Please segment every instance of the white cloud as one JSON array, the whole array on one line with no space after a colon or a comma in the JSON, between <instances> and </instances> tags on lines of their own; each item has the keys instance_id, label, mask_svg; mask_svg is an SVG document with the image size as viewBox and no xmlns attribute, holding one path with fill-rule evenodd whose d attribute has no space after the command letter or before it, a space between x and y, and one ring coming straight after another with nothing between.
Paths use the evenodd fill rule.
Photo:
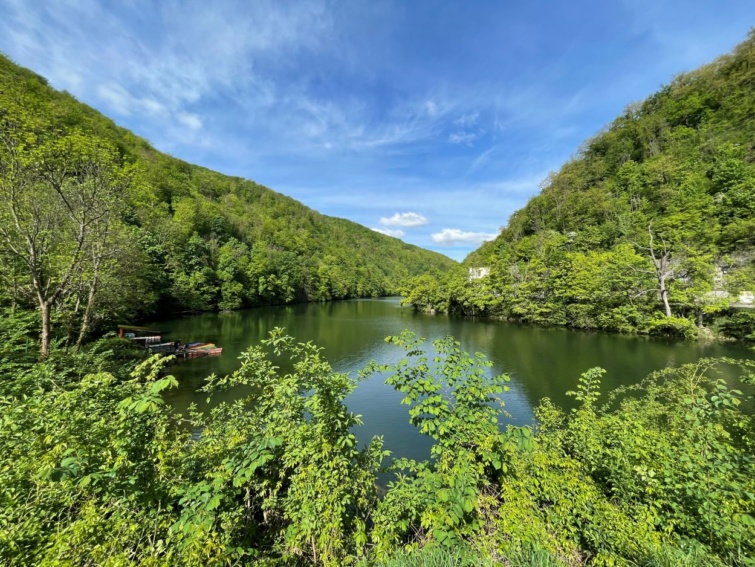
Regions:
<instances>
[{"instance_id":1,"label":"white cloud","mask_svg":"<svg viewBox=\"0 0 755 567\"><path fill-rule=\"evenodd\" d=\"M477 244L494 239L498 235L496 234L477 232L466 232L459 229L451 228L444 228L439 232L431 235L432 241L443 246L448 246L461 243L466 244Z\"/></svg>"},{"instance_id":2,"label":"white cloud","mask_svg":"<svg viewBox=\"0 0 755 567\"><path fill-rule=\"evenodd\" d=\"M460 126L465 127L470 127L476 124L479 117L479 112L471 112L464 114L454 121L454 123Z\"/></svg>"},{"instance_id":3,"label":"white cloud","mask_svg":"<svg viewBox=\"0 0 755 567\"><path fill-rule=\"evenodd\" d=\"M110 107L118 114L127 116L131 115L134 104L133 97L124 89L119 85L114 83L106 85L100 85L97 90L101 99L107 102Z\"/></svg>"},{"instance_id":4,"label":"white cloud","mask_svg":"<svg viewBox=\"0 0 755 567\"><path fill-rule=\"evenodd\" d=\"M405 236L405 232L399 229L394 230L390 229L372 228L371 230L384 235L391 236L397 238L401 238Z\"/></svg>"},{"instance_id":5,"label":"white cloud","mask_svg":"<svg viewBox=\"0 0 755 567\"><path fill-rule=\"evenodd\" d=\"M387 226L391 226L414 227L424 225L429 222L427 218L422 215L412 212L408 212L404 213L396 213L391 217L380 217L380 223Z\"/></svg>"},{"instance_id":6,"label":"white cloud","mask_svg":"<svg viewBox=\"0 0 755 567\"><path fill-rule=\"evenodd\" d=\"M474 141L478 139L480 134L474 132L458 131L460 132L450 133L448 141L453 144L465 144L471 146Z\"/></svg>"},{"instance_id":7,"label":"white cloud","mask_svg":"<svg viewBox=\"0 0 755 567\"><path fill-rule=\"evenodd\" d=\"M101 85L97 88L97 92L101 99L107 102L112 109L117 113L125 116L129 116L133 114L144 114L154 116L163 116L168 114L167 108L161 103L153 98L147 97L135 97L117 82L110 82L107 84Z\"/></svg>"},{"instance_id":8,"label":"white cloud","mask_svg":"<svg viewBox=\"0 0 755 567\"><path fill-rule=\"evenodd\" d=\"M177 114L177 120L183 125L192 130L197 130L201 129L203 124L201 119L198 115L190 113L182 113Z\"/></svg>"}]
</instances>

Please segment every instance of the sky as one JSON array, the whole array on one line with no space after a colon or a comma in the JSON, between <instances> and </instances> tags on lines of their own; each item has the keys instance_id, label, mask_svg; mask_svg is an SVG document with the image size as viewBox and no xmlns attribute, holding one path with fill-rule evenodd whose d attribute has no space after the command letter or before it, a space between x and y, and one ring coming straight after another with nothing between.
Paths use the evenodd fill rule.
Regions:
<instances>
[{"instance_id":1,"label":"sky","mask_svg":"<svg viewBox=\"0 0 755 567\"><path fill-rule=\"evenodd\" d=\"M644 99L681 72L689 71L731 50L755 23L755 0L519 0L320 0L304 1L270 0L237 1L215 0L0 0L0 51L152 143L158 150L226 174L252 179L325 214L344 218L459 260L498 233L511 214L538 192L546 176L578 153L580 145L611 122L629 103Z\"/></svg>"}]
</instances>

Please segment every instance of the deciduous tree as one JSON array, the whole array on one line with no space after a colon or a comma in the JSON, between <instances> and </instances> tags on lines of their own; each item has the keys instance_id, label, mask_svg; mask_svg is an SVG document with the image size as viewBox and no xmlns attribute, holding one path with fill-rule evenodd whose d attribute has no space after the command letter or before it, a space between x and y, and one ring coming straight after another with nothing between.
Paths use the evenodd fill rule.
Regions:
<instances>
[{"instance_id":1,"label":"deciduous tree","mask_svg":"<svg viewBox=\"0 0 755 567\"><path fill-rule=\"evenodd\" d=\"M126 187L133 173L130 168L122 166L116 150L103 140L74 131L64 135L46 136L33 130L24 116L16 116L6 113L0 124L0 239L7 253L23 266L27 290L34 299L41 314L41 356L47 356L51 339L51 312L72 291L77 281L86 281L87 296L80 337L86 334L99 284L104 259L112 254L113 228Z\"/></svg>"}]
</instances>

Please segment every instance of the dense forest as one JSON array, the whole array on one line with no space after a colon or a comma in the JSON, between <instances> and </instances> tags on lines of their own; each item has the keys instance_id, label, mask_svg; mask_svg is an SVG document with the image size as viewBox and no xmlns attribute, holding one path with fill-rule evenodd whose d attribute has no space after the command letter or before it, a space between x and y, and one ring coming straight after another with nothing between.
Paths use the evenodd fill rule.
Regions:
<instances>
[{"instance_id":1,"label":"dense forest","mask_svg":"<svg viewBox=\"0 0 755 567\"><path fill-rule=\"evenodd\" d=\"M527 323L570 326L574 328L694 336L715 322L716 329L731 337L755 339L755 312L731 309L742 291L755 291L755 31L731 53L694 72L683 74L646 100L632 105L603 131L585 143L576 156L543 182L542 191L511 217L499 236L470 255L461 267L442 277L423 275L416 278L403 290L408 302L421 309L477 315L489 315ZM468 268L489 268L489 275L470 280Z\"/></svg>"},{"instance_id":2,"label":"dense forest","mask_svg":"<svg viewBox=\"0 0 755 567\"><path fill-rule=\"evenodd\" d=\"M51 89L44 79L0 56L0 263L0 304L10 309L34 308L50 323L43 350L52 338L81 343L92 329L157 313L230 309L258 305L394 294L406 277L449 268L453 260L385 236L346 220L327 217L252 181L225 176L160 153L144 141L67 94Z\"/></svg>"}]
</instances>

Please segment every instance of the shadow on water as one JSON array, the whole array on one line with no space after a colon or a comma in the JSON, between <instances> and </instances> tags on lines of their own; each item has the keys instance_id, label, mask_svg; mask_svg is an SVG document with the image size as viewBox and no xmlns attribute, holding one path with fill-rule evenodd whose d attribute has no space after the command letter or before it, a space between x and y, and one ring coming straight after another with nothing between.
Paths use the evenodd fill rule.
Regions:
<instances>
[{"instance_id":1,"label":"shadow on water","mask_svg":"<svg viewBox=\"0 0 755 567\"><path fill-rule=\"evenodd\" d=\"M223 347L223 355L186 361L175 365L170 371L179 379L180 387L170 393L170 402L181 412L194 402L200 408L206 408L206 395L197 392L205 377L214 373L222 376L239 368L238 356L243 350L265 338L274 327L283 327L301 342L311 341L324 348L324 354L336 371L355 374L372 359L382 363L396 363L402 356L402 350L384 342L384 338L408 329L431 341L452 334L467 352L483 352L493 363L492 372L511 375L510 391L504 396L511 423L521 425L533 422L533 409L544 396L565 409L573 406L573 400L564 393L575 388L581 372L596 366L606 369L602 391L638 382L654 370L695 361L703 357L723 356L755 359L755 353L743 345L690 343L639 337L573 331L557 328L538 328L485 320L473 320L421 314L400 306L398 297L257 308L228 313L205 314L162 321L152 324L169 340L213 342ZM400 404L402 395L386 385L382 376L373 376L360 383L347 401L350 410L363 416L364 425L356 432L361 443L381 434L394 457L427 458L432 441L418 434L408 422L408 408ZM243 393L230 390L217 399L231 400Z\"/></svg>"}]
</instances>

